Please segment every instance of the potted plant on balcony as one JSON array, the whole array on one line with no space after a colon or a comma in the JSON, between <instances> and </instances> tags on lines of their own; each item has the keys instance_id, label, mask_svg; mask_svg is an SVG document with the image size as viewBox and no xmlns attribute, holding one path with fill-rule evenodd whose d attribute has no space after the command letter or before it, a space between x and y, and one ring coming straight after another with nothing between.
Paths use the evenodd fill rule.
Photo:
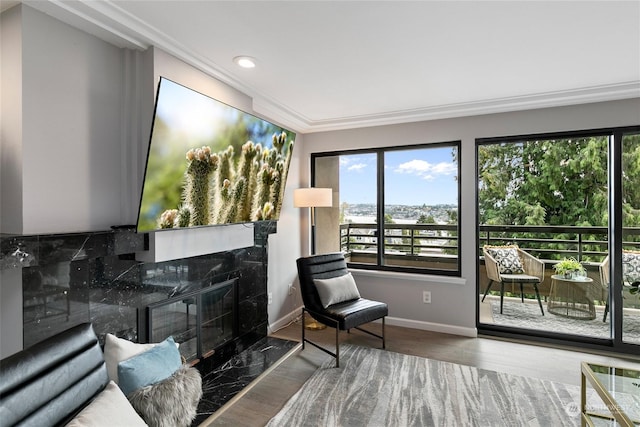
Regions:
<instances>
[{"instance_id":1,"label":"potted plant on balcony","mask_svg":"<svg viewBox=\"0 0 640 427\"><path fill-rule=\"evenodd\" d=\"M560 261L553 266L556 274L561 275L565 278L570 279L575 278L585 272L584 266L578 261L572 257L570 258L565 258Z\"/></svg>"}]
</instances>

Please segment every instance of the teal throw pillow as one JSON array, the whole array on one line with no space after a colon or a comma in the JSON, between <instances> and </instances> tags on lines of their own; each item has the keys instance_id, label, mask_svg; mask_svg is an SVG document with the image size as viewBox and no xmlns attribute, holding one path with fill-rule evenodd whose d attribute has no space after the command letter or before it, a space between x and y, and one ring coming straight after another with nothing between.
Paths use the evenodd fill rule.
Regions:
<instances>
[{"instance_id":1,"label":"teal throw pillow","mask_svg":"<svg viewBox=\"0 0 640 427\"><path fill-rule=\"evenodd\" d=\"M171 376L182 364L180 354L172 337L170 337L152 348L123 361L118 364L118 371L119 385L124 394L127 396L134 391L140 388L157 383Z\"/></svg>"}]
</instances>

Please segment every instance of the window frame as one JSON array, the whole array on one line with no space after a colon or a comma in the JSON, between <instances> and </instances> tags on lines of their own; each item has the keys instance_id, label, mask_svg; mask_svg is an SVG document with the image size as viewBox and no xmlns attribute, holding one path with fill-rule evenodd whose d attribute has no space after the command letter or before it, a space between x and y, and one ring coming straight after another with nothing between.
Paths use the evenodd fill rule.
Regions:
<instances>
[{"instance_id":1,"label":"window frame","mask_svg":"<svg viewBox=\"0 0 640 427\"><path fill-rule=\"evenodd\" d=\"M535 139L565 139L595 136L606 136L610 138L608 153L609 196L608 251L610 258L611 285L608 292L611 297L610 315L611 319L611 338L601 338L514 327L508 327L480 322L479 299L476 304L476 327L480 333L492 336L520 339L524 337L530 340L553 344L564 344L569 341L581 348L592 349L612 349L621 353L636 354L639 345L624 341L622 333L623 318L622 313L622 238L624 225L622 218L623 193L622 178L623 169L622 160L622 142L625 135L640 132L640 125L626 126L586 129L491 137L475 138L475 198L476 220L475 228L476 264L476 295L482 295L483 290L480 281L481 258L482 254L480 235L478 177L479 172L478 157L479 147L486 144L511 143Z\"/></svg>"},{"instance_id":2,"label":"window frame","mask_svg":"<svg viewBox=\"0 0 640 427\"><path fill-rule=\"evenodd\" d=\"M462 173L461 164L462 140L452 140L452 141L385 147L354 149L312 153L310 154L311 187L316 185L316 159L320 158L351 155L375 154L377 167L376 178L376 231L378 236L384 236L384 194L385 182L384 171L385 153L395 151L410 151L423 149L448 147L457 149L456 165L457 169L457 204L458 218L456 226L457 240L457 263L455 269L422 268L392 265L383 265L384 251L385 246L384 239L378 239L375 264L356 263L348 261L348 268L428 275L462 277L461 232L461 191ZM312 249L315 254L315 241Z\"/></svg>"}]
</instances>

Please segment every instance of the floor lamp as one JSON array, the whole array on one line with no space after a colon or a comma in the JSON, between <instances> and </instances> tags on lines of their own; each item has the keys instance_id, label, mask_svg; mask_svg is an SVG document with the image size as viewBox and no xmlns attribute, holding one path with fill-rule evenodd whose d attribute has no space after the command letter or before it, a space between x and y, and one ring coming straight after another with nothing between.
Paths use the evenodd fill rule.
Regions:
<instances>
[{"instance_id":1,"label":"floor lamp","mask_svg":"<svg viewBox=\"0 0 640 427\"><path fill-rule=\"evenodd\" d=\"M331 188L302 188L294 190L293 198L294 200L294 207L303 208L310 208L311 222L311 253L315 254L315 208L320 207L332 207L332 203L333 193ZM307 329L313 329L317 330L327 328L324 324L318 322L310 316L306 316L305 327Z\"/></svg>"},{"instance_id":2,"label":"floor lamp","mask_svg":"<svg viewBox=\"0 0 640 427\"><path fill-rule=\"evenodd\" d=\"M303 188L294 190L293 200L294 198L294 207L303 208L310 208L311 222L311 253L315 254L315 208L320 207L332 207L332 188L311 188Z\"/></svg>"}]
</instances>

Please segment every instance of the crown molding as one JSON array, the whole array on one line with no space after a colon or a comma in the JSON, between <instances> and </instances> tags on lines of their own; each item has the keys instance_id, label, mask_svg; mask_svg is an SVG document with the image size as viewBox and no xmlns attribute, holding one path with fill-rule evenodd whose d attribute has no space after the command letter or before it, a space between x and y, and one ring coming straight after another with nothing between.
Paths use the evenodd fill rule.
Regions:
<instances>
[{"instance_id":1,"label":"crown molding","mask_svg":"<svg viewBox=\"0 0 640 427\"><path fill-rule=\"evenodd\" d=\"M309 120L302 131L308 133L405 123L501 113L536 109L557 107L636 98L640 98L640 80L631 82L568 90L480 101L434 106L423 108L378 114L320 120Z\"/></svg>"},{"instance_id":2,"label":"crown molding","mask_svg":"<svg viewBox=\"0 0 640 427\"><path fill-rule=\"evenodd\" d=\"M640 80L630 82L569 90L454 104L430 106L423 108L366 115L315 120L301 115L272 97L237 79L212 62L190 50L179 42L120 8L115 1L108 0L96 1L22 0L27 5L122 48L144 50L154 46L170 54L252 98L255 112L298 132L309 133L442 119L498 113L636 98L640 98Z\"/></svg>"},{"instance_id":3,"label":"crown molding","mask_svg":"<svg viewBox=\"0 0 640 427\"><path fill-rule=\"evenodd\" d=\"M98 2L87 3L79 1L43 0L22 0L23 4L53 17L74 27L93 35L118 47L130 49L144 50L149 47L149 42L131 33L124 23L113 18L108 14L103 14L99 11L107 6Z\"/></svg>"}]
</instances>

